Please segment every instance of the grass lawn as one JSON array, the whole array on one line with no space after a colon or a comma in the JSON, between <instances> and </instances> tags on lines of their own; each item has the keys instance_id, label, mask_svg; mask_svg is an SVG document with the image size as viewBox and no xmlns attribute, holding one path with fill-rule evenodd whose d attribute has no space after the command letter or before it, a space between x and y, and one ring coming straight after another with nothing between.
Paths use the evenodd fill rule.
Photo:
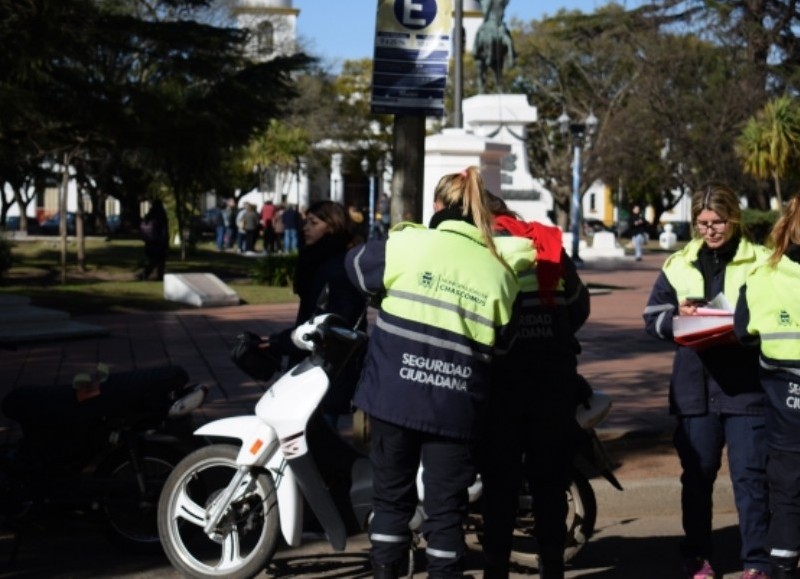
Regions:
<instances>
[{"instance_id":1,"label":"grass lawn","mask_svg":"<svg viewBox=\"0 0 800 579\"><path fill-rule=\"evenodd\" d=\"M34 239L14 240L12 248L13 266L0 280L0 294L17 294L30 297L34 305L62 310L73 314L132 311L139 310L176 310L194 307L163 300L163 283L156 281L139 281L137 277L144 265L143 243L139 240L121 239L86 238L86 267L84 272L78 265L76 241L71 237L68 244L66 284L61 283L61 252L59 239L38 237ZM211 242L201 242L182 262L178 248L171 248L167 263L167 273L207 272L215 274L238 294L244 303L255 304L285 303L297 300L288 287L272 287L256 283L251 276L256 258L243 256L232 252L218 252Z\"/></svg>"}]
</instances>

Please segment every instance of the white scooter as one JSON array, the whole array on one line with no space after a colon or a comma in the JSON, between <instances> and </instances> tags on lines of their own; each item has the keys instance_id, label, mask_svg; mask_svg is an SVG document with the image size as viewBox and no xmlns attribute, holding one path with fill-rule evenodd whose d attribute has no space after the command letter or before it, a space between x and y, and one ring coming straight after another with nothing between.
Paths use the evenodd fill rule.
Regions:
<instances>
[{"instance_id":1,"label":"white scooter","mask_svg":"<svg viewBox=\"0 0 800 579\"><path fill-rule=\"evenodd\" d=\"M293 330L293 343L312 354L276 381L257 402L254 416L239 416L210 422L196 431L199 436L239 440L238 445L218 444L195 451L178 464L164 486L159 505L159 532L167 556L177 569L187 576L239 578L251 577L262 571L274 555L280 533L289 546L299 546L302 540L304 499L335 551L343 551L348 535L365 531L371 511L372 469L368 458L331 430L317 411L331 380L368 339L365 333L348 328L336 315L323 314ZM423 518L421 508L410 525L413 531L418 530Z\"/></svg>"},{"instance_id":2,"label":"white scooter","mask_svg":"<svg viewBox=\"0 0 800 579\"><path fill-rule=\"evenodd\" d=\"M196 431L197 436L238 440L238 444L216 444L193 451L177 465L165 484L159 501L158 526L163 548L174 567L186 576L240 578L251 577L263 571L274 555L280 534L291 548L301 545L306 503L335 551L345 550L347 536L365 531L371 515L372 469L368 457L328 428L318 409L332 379L367 342L367 334L349 328L335 315L323 314L293 330L293 343L312 354L277 380L258 401L254 415L232 417L208 423ZM596 507L590 484L578 469L570 492L573 507L569 515L570 545L565 554L568 559L584 545L593 531ZM522 564L537 566L535 547L527 542L532 524L529 497L521 493L519 531L512 558ZM607 396L595 392L587 406L579 406L579 423L593 435L593 427L606 416L611 403ZM424 517L421 503L409 525L413 536L418 537ZM480 478L469 488L470 501L476 505L483 491ZM417 480L420 500L423 492L420 475ZM409 556L409 577L413 570L413 556Z\"/></svg>"}]
</instances>

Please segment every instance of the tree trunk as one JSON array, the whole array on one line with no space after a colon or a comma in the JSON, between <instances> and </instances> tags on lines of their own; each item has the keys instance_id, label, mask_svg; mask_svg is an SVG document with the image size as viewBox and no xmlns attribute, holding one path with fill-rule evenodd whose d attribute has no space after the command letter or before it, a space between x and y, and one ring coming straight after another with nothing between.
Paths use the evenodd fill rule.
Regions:
<instances>
[{"instance_id":1,"label":"tree trunk","mask_svg":"<svg viewBox=\"0 0 800 579\"><path fill-rule=\"evenodd\" d=\"M391 223L397 223L404 221L420 222L422 218L422 207L424 172L425 134L425 116L396 115L393 134L393 167L391 209Z\"/></svg>"},{"instance_id":2,"label":"tree trunk","mask_svg":"<svg viewBox=\"0 0 800 579\"><path fill-rule=\"evenodd\" d=\"M778 173L773 171L773 177L775 185L775 189L778 207L779 212L783 210L782 194L780 184L780 179ZM771 203L769 203L768 208L771 209Z\"/></svg>"},{"instance_id":3,"label":"tree trunk","mask_svg":"<svg viewBox=\"0 0 800 579\"><path fill-rule=\"evenodd\" d=\"M69 155L65 153L63 158L62 179L61 189L59 193L59 222L61 269L61 283L66 285L67 277L67 233L66 212L69 178L69 169L70 159Z\"/></svg>"},{"instance_id":4,"label":"tree trunk","mask_svg":"<svg viewBox=\"0 0 800 579\"><path fill-rule=\"evenodd\" d=\"M85 229L85 214L84 205L81 192L78 190L77 201L77 207L75 225L75 233L77 248L77 260L80 271L85 272L87 268L86 267Z\"/></svg>"}]
</instances>

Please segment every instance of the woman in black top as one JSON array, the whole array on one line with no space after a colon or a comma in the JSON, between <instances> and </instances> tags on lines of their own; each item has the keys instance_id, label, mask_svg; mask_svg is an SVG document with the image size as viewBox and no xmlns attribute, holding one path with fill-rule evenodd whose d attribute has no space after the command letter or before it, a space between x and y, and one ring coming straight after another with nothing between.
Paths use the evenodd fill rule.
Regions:
<instances>
[{"instance_id":1,"label":"woman in black top","mask_svg":"<svg viewBox=\"0 0 800 579\"><path fill-rule=\"evenodd\" d=\"M346 212L342 206L334 202L325 200L314 203L309 207L303 230L304 244L298 255L293 286L294 293L300 297L298 313L294 326L270 337L269 344L277 353L289 356L290 367L304 358L307 353L295 347L291 341L291 333L294 328L320 313L334 313L344 318L351 327L359 323L359 329L366 329L365 300L348 279L344 266L344 258L352 240ZM360 370L360 359L350 362L333 383L322 403L322 408L326 419L335 429L339 415L351 413L351 401ZM327 286L329 292L322 311L318 310L320 297Z\"/></svg>"}]
</instances>

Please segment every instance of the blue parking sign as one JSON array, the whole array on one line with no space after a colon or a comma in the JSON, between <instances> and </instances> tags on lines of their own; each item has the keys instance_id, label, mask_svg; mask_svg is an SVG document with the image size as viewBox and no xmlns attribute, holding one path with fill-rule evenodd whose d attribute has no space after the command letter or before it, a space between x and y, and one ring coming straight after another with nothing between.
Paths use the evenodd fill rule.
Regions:
<instances>
[{"instance_id":1,"label":"blue parking sign","mask_svg":"<svg viewBox=\"0 0 800 579\"><path fill-rule=\"evenodd\" d=\"M451 47L453 0L379 0L376 24L371 107L373 113L437 116L444 116L444 98Z\"/></svg>"}]
</instances>

